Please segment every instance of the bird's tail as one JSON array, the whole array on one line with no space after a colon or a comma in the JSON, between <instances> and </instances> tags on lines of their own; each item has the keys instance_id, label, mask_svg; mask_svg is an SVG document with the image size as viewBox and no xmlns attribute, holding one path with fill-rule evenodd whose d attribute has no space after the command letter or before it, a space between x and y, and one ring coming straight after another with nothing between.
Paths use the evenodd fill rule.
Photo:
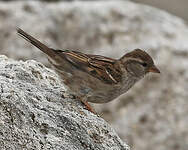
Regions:
<instances>
[{"instance_id":1,"label":"bird's tail","mask_svg":"<svg viewBox=\"0 0 188 150\"><path fill-rule=\"evenodd\" d=\"M43 52L48 55L48 56L53 57L56 55L54 50L48 47L42 43L41 42L30 35L22 30L23 29L18 28L17 31L18 34L26 40L38 48Z\"/></svg>"}]
</instances>

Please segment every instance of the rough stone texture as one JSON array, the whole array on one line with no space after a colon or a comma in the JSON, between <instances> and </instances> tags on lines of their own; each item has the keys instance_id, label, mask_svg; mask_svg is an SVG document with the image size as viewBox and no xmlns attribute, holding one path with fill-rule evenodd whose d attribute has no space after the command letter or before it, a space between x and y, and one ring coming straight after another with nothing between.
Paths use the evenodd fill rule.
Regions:
<instances>
[{"instance_id":1,"label":"rough stone texture","mask_svg":"<svg viewBox=\"0 0 188 150\"><path fill-rule=\"evenodd\" d=\"M105 149L114 150L129 150L128 146L120 140L114 131L103 119L85 110L78 100L75 99L66 93L65 89L54 72L46 68L41 64L34 61L19 62L10 60L4 56L0 56L0 115L0 149L5 150L12 149L10 150L33 149L38 150L42 149L67 150L107 150Z\"/></svg>"},{"instance_id":2,"label":"rough stone texture","mask_svg":"<svg viewBox=\"0 0 188 150\"><path fill-rule=\"evenodd\" d=\"M15 27L18 26L40 39L51 47L85 50L85 52L100 54L117 58L129 50L136 48L141 48L147 50L152 56L162 72L160 76L152 75L148 76L127 93L118 100L100 107L104 118L110 121L120 136L136 150L187 150L188 144L188 132L187 128L188 120L188 91L188 37L188 26L184 21L165 12L154 8L129 2L114 2L78 2L50 4L33 2L27 3L28 2L10 3L0 3L0 49L2 53L17 59L26 59L30 58L38 60L41 62L46 63L45 55L41 55L38 50L26 43L15 34Z\"/></svg>"}]
</instances>

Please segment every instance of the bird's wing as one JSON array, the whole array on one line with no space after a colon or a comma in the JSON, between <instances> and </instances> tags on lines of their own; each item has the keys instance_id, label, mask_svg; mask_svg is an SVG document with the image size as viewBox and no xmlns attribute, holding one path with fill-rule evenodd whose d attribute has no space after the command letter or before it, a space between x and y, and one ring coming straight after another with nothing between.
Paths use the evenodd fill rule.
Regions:
<instances>
[{"instance_id":1,"label":"bird's wing","mask_svg":"<svg viewBox=\"0 0 188 150\"><path fill-rule=\"evenodd\" d=\"M121 79L121 73L119 68L118 67L114 67L117 60L110 58L102 56L96 55L85 54L80 52L72 51L66 50L68 51L60 51L63 53L61 53L68 62L69 62L78 69L83 71L89 74L94 77L99 79L107 84L117 84Z\"/></svg>"},{"instance_id":2,"label":"bird's wing","mask_svg":"<svg viewBox=\"0 0 188 150\"><path fill-rule=\"evenodd\" d=\"M114 84L118 83L121 79L121 75L120 70L117 65L114 67L117 60L103 56L95 55L84 54L80 52L65 50L55 50L48 47L21 29L18 28L17 30L18 34L45 53L50 57L49 60L51 63L57 67L61 67L55 64L54 64L52 60L55 60L55 57L59 56L63 56L61 57L66 60L74 66L80 70L86 72L94 77L95 77L99 79L107 84Z\"/></svg>"}]
</instances>

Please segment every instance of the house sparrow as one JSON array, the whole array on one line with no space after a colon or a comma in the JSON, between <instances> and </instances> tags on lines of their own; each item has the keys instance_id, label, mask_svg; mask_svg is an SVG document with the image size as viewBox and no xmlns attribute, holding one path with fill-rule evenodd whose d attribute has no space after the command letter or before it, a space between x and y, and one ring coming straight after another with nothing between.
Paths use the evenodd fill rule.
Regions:
<instances>
[{"instance_id":1,"label":"house sparrow","mask_svg":"<svg viewBox=\"0 0 188 150\"><path fill-rule=\"evenodd\" d=\"M17 29L18 34L45 53L48 57L49 62L51 63L55 70L59 75L65 85L67 85L68 89L80 98L81 102L83 102L89 111L94 112L88 102L97 103L106 103L111 101L128 91L135 83L144 77L147 73L151 72L156 73L160 73L159 69L155 66L153 60L149 54L142 50L136 49L124 55L119 59L114 59L103 56L97 55L85 54L80 52L68 50L55 50L46 46L36 39L22 30L21 29Z\"/></svg>"}]
</instances>

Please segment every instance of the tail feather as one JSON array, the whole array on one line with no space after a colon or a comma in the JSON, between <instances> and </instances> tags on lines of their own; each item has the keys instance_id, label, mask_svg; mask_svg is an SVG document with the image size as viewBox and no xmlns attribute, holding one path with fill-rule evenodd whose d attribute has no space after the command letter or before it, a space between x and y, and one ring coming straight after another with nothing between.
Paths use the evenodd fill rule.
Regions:
<instances>
[{"instance_id":1,"label":"tail feather","mask_svg":"<svg viewBox=\"0 0 188 150\"><path fill-rule=\"evenodd\" d=\"M22 30L23 29L18 28L17 31L18 34L26 40L32 44L36 47L38 48L46 54L51 57L54 57L55 55L55 51L52 49L48 47L42 43L38 40L33 37Z\"/></svg>"}]
</instances>

